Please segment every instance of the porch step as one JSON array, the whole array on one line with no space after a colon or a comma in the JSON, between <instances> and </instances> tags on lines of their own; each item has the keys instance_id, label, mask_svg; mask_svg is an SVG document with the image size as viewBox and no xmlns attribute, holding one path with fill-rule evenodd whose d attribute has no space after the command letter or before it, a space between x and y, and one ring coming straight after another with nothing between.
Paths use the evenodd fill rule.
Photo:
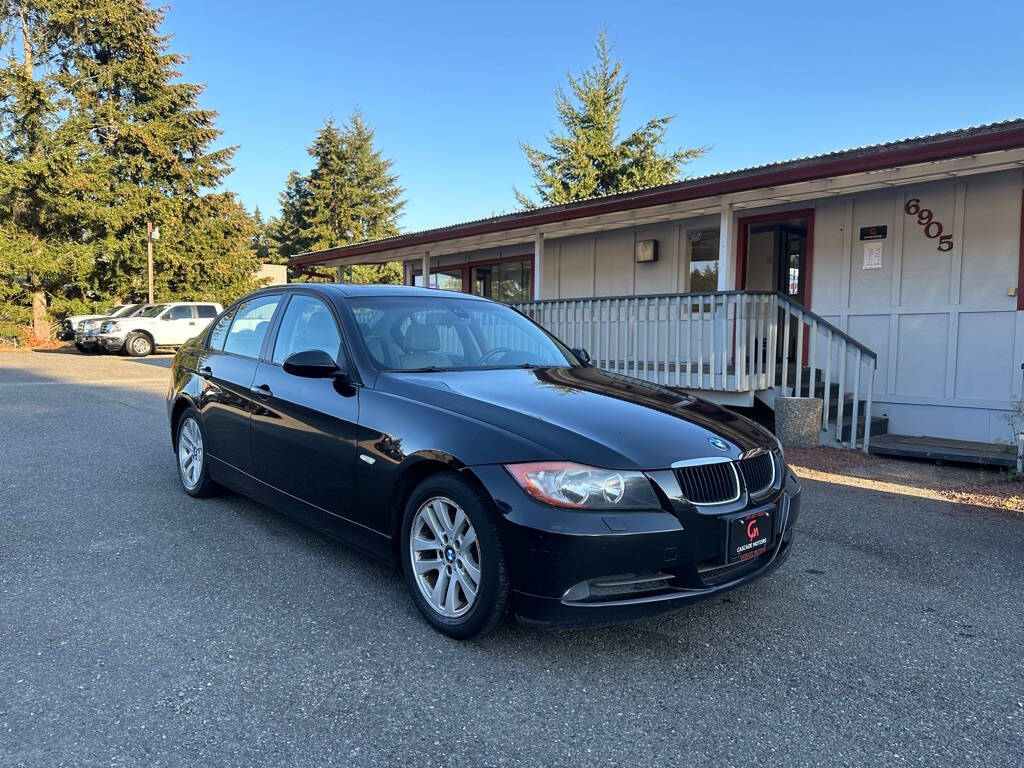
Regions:
<instances>
[{"instance_id":1,"label":"porch step","mask_svg":"<svg viewBox=\"0 0 1024 768\"><path fill-rule=\"evenodd\" d=\"M881 437L887 435L888 425L888 418L884 416L872 416L871 423L871 440L869 448L873 448L876 437ZM842 438L842 442L849 442L852 428L852 414L844 416L843 425L841 433ZM863 412L858 414L857 435L858 440L863 440L865 421ZM834 420L830 422L833 435L835 431Z\"/></svg>"},{"instance_id":2,"label":"porch step","mask_svg":"<svg viewBox=\"0 0 1024 768\"><path fill-rule=\"evenodd\" d=\"M869 453L881 455L916 458L1010 468L1016 468L1016 450L1014 446L926 436L911 436L895 434L886 434L870 440Z\"/></svg>"}]
</instances>

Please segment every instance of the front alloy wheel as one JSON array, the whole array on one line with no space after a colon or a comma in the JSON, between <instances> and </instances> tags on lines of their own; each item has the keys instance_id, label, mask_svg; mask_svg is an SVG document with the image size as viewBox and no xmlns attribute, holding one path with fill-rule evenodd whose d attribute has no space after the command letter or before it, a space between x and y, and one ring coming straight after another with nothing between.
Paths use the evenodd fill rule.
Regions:
<instances>
[{"instance_id":1,"label":"front alloy wheel","mask_svg":"<svg viewBox=\"0 0 1024 768\"><path fill-rule=\"evenodd\" d=\"M509 584L503 549L495 523L496 510L491 511L483 494L455 473L441 472L426 478L413 492L405 507L401 530L401 563L406 582L414 601L427 622L444 634L459 639L470 639L490 632L503 619L508 602Z\"/></svg>"},{"instance_id":2,"label":"front alloy wheel","mask_svg":"<svg viewBox=\"0 0 1024 768\"><path fill-rule=\"evenodd\" d=\"M481 576L481 556L476 531L462 509L454 500L444 497L435 497L424 502L413 519L409 553L418 586L423 597L439 615L450 618L460 617L471 609L479 592Z\"/></svg>"}]
</instances>

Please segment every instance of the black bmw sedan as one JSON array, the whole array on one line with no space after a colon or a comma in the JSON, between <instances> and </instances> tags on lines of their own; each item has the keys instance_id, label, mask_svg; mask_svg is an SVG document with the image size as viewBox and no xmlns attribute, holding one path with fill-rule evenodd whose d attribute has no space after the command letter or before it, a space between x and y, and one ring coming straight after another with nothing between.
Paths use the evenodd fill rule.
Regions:
<instances>
[{"instance_id":1,"label":"black bmw sedan","mask_svg":"<svg viewBox=\"0 0 1024 768\"><path fill-rule=\"evenodd\" d=\"M221 485L256 499L371 554L400 565L414 602L431 626L455 638L471 638L491 630L510 609L521 621L555 627L611 622L672 610L747 583L776 569L791 552L801 490L774 436L749 420L685 393L601 370L514 309L478 297L406 287L305 284L261 289L229 307L205 332L180 348L174 359L167 407L180 480L187 494L206 497Z\"/></svg>"}]
</instances>

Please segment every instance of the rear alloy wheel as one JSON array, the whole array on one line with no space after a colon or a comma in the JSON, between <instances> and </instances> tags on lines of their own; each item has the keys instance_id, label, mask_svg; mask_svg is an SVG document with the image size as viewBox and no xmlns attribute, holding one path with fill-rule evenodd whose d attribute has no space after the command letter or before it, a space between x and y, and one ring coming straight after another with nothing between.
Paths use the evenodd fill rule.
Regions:
<instances>
[{"instance_id":1,"label":"rear alloy wheel","mask_svg":"<svg viewBox=\"0 0 1024 768\"><path fill-rule=\"evenodd\" d=\"M125 348L130 356L137 357L143 357L147 356L153 352L153 343L149 336L143 333L134 333L129 335L125 341Z\"/></svg>"},{"instance_id":2,"label":"rear alloy wheel","mask_svg":"<svg viewBox=\"0 0 1024 768\"><path fill-rule=\"evenodd\" d=\"M190 407L183 414L178 423L175 445L179 478L185 491L194 497L203 497L211 495L216 489L216 484L210 479L206 458L204 437L197 410Z\"/></svg>"},{"instance_id":3,"label":"rear alloy wheel","mask_svg":"<svg viewBox=\"0 0 1024 768\"><path fill-rule=\"evenodd\" d=\"M428 478L413 494L406 509L403 524L402 563L408 586L419 609L430 624L443 633L459 639L468 639L482 635L493 629L504 615L508 594L508 580L498 534L490 516L476 493L458 477L445 473Z\"/></svg>"}]
</instances>

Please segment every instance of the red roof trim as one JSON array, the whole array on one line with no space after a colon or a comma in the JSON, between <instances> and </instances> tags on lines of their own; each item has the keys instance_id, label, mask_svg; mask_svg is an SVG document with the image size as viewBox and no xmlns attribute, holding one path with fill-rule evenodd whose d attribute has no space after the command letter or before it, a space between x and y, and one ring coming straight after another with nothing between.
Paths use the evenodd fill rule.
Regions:
<instances>
[{"instance_id":1,"label":"red roof trim","mask_svg":"<svg viewBox=\"0 0 1024 768\"><path fill-rule=\"evenodd\" d=\"M788 184L990 152L1024 147L1024 123L1016 120L1010 128L978 131L943 139L910 140L892 148L868 148L819 159L799 160L772 167L742 171L601 199L534 211L530 211L383 240L292 256L291 264L314 264L337 258L372 254L394 249L425 245L459 238L567 221L586 217Z\"/></svg>"}]
</instances>

